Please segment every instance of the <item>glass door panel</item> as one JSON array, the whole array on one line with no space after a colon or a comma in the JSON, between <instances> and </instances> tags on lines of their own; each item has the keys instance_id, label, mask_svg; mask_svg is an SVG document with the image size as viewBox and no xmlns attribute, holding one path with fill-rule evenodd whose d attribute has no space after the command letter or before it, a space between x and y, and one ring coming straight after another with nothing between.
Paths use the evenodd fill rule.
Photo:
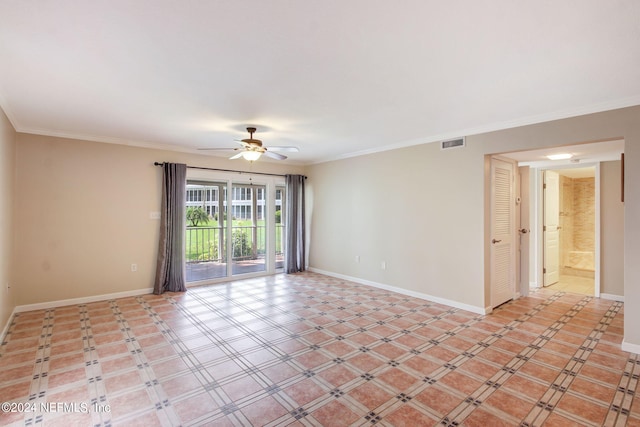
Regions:
<instances>
[{"instance_id":1,"label":"glass door panel","mask_svg":"<svg viewBox=\"0 0 640 427\"><path fill-rule=\"evenodd\" d=\"M226 183L202 182L187 181L186 191L185 271L187 283L225 277L227 276L226 245Z\"/></svg>"},{"instance_id":2,"label":"glass door panel","mask_svg":"<svg viewBox=\"0 0 640 427\"><path fill-rule=\"evenodd\" d=\"M231 207L232 222L231 229L231 247L232 253L231 262L233 275L266 271L266 187L259 185L249 185L233 184L232 188Z\"/></svg>"},{"instance_id":3,"label":"glass door panel","mask_svg":"<svg viewBox=\"0 0 640 427\"><path fill-rule=\"evenodd\" d=\"M285 197L285 186L277 186L275 196L275 208L274 206L275 218L275 267L276 271L282 271L284 268L285 235L285 219L284 215Z\"/></svg>"}]
</instances>

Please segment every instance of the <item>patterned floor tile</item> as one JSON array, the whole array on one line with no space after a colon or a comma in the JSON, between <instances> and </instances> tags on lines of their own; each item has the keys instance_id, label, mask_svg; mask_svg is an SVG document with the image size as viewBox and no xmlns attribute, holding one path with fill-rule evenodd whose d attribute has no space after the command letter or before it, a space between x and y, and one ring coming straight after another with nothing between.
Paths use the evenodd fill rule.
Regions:
<instances>
[{"instance_id":1,"label":"patterned floor tile","mask_svg":"<svg viewBox=\"0 0 640 427\"><path fill-rule=\"evenodd\" d=\"M0 394L5 401L40 404L55 402L88 403L92 409L84 413L10 412L0 413L1 425L200 425L412 425L475 426L640 425L640 398L636 395L640 370L639 356L621 351L624 304L551 289L534 290L529 297L506 303L487 317L396 293L313 273L271 276L191 288L188 292L133 297L15 314L0 347Z\"/></svg>"}]
</instances>

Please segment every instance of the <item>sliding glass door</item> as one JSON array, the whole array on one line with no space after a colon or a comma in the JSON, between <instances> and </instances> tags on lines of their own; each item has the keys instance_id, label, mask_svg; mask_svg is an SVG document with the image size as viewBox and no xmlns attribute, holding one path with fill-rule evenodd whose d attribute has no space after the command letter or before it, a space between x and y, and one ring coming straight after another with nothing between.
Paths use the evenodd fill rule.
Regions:
<instances>
[{"instance_id":1,"label":"sliding glass door","mask_svg":"<svg viewBox=\"0 0 640 427\"><path fill-rule=\"evenodd\" d=\"M284 256L284 205L285 189L281 182L269 179L267 183L251 184L227 180L190 179L188 176L186 192L185 269L187 282L201 282L221 279L232 276L252 274L257 275L282 271Z\"/></svg>"}]
</instances>

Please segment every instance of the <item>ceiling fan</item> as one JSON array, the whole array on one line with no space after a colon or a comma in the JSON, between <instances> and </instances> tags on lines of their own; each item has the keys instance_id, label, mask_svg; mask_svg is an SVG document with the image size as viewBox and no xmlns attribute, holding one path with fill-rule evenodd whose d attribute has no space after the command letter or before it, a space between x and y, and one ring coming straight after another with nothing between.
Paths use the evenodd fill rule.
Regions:
<instances>
[{"instance_id":1,"label":"ceiling fan","mask_svg":"<svg viewBox=\"0 0 640 427\"><path fill-rule=\"evenodd\" d=\"M233 155L230 159L236 159L242 157L250 161L258 160L263 154L268 157L279 160L283 160L287 158L287 156L277 153L274 151L291 152L297 152L299 151L298 147L292 146L272 146L268 148L263 146L262 141L258 139L254 139L253 135L256 131L256 127L246 127L250 135L248 138L237 141L242 147L228 148L202 148L199 150L205 150L209 151L216 150L226 150L241 151L237 154Z\"/></svg>"}]
</instances>

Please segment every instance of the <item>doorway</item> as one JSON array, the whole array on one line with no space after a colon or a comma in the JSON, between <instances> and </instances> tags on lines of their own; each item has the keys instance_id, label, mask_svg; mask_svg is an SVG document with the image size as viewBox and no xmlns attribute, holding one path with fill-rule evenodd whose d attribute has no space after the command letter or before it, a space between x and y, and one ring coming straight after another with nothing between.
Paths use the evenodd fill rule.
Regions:
<instances>
[{"instance_id":1,"label":"doorway","mask_svg":"<svg viewBox=\"0 0 640 427\"><path fill-rule=\"evenodd\" d=\"M597 216L597 201L596 166L578 168L547 170L543 170L543 216L543 277L544 286L550 289L589 295L595 295L599 293L596 288L597 252L596 234L598 221Z\"/></svg>"},{"instance_id":2,"label":"doorway","mask_svg":"<svg viewBox=\"0 0 640 427\"><path fill-rule=\"evenodd\" d=\"M595 195L591 197L595 202L595 220L582 219L583 208L580 204L567 205L570 199L570 191L563 192L565 203L560 207L560 186L558 190L558 267L559 283L556 287L572 292L610 299L622 300L624 278L621 273L624 262L622 258L624 238L623 226L624 220L623 204L620 199L621 154L624 150L624 140L617 139L574 145L493 154L485 157L486 184L485 201L487 219L485 225L486 246L485 279L485 295L488 307L490 303L491 281L490 249L491 245L490 214L490 169L488 159L495 155L516 161L519 171L520 182L516 180L516 212L521 214L515 221L514 227L521 237L515 241L519 248L516 252L516 297L528 295L529 291L544 287L543 190L544 170L561 171L565 177L582 169L590 169L589 176L569 176L575 184L588 177L595 183ZM576 239L569 228L591 222L588 239L584 233ZM570 153L571 157L565 160L552 159L551 154ZM585 238L594 244L584 247ZM579 201L574 191L572 202ZM563 185L571 182L562 177Z\"/></svg>"}]
</instances>

